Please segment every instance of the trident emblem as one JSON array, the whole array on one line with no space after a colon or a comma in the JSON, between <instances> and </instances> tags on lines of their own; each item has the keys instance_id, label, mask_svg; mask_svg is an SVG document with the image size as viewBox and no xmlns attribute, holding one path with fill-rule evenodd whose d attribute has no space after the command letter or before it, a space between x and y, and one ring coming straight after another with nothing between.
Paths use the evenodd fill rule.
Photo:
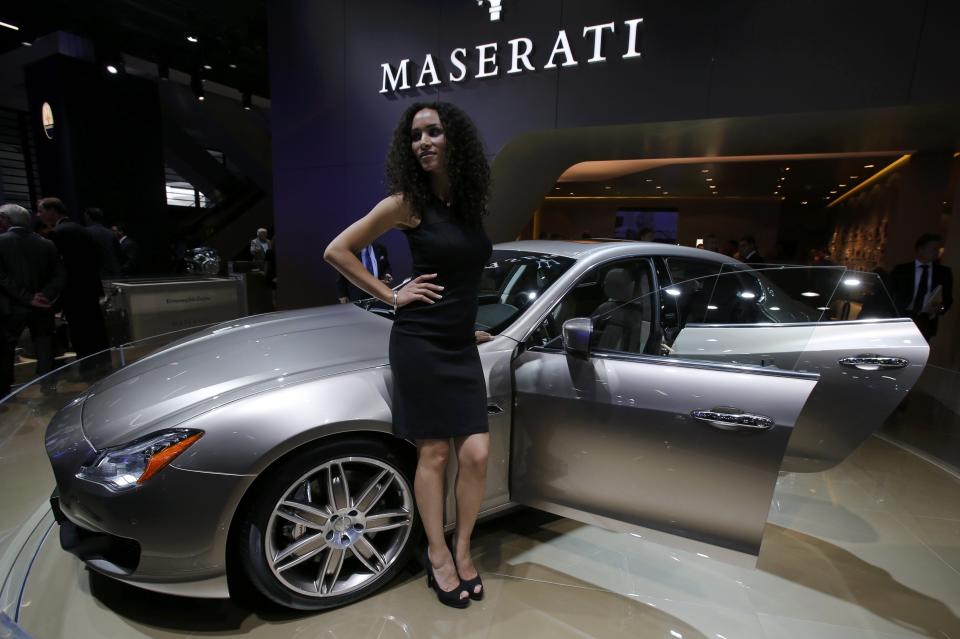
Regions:
<instances>
[{"instance_id":1,"label":"trident emblem","mask_svg":"<svg viewBox=\"0 0 960 639\"><path fill-rule=\"evenodd\" d=\"M502 8L501 6L502 0L478 0L477 1L478 6L484 6L485 1L490 4L489 12L491 21L499 21Z\"/></svg>"}]
</instances>

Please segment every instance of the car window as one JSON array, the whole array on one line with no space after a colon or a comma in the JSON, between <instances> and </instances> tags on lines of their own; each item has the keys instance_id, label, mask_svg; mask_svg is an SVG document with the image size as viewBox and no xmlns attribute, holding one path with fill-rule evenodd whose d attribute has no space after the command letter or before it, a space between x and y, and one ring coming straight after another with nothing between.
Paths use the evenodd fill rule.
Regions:
<instances>
[{"instance_id":1,"label":"car window","mask_svg":"<svg viewBox=\"0 0 960 639\"><path fill-rule=\"evenodd\" d=\"M534 335L533 343L552 349L562 349L561 330L564 322L575 317L590 317L593 321L591 349L598 352L625 353L643 353L652 348L655 308L654 283L651 262L647 259L632 259L619 261L597 267L581 278L574 287L549 313Z\"/></svg>"}]
</instances>

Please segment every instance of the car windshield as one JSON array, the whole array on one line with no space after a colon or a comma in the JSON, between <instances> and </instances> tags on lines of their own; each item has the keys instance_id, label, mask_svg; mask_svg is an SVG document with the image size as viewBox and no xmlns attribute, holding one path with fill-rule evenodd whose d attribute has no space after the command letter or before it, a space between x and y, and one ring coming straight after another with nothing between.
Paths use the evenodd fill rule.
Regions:
<instances>
[{"instance_id":1,"label":"car windshield","mask_svg":"<svg viewBox=\"0 0 960 639\"><path fill-rule=\"evenodd\" d=\"M549 254L523 251L495 250L481 276L479 291L479 305L475 329L497 334L508 326L538 297L560 277L575 262L571 258Z\"/></svg>"},{"instance_id":2,"label":"car windshield","mask_svg":"<svg viewBox=\"0 0 960 639\"><path fill-rule=\"evenodd\" d=\"M494 250L482 273L479 288L479 306L477 314L475 328L496 335L509 326L526 308L561 276L575 262L572 258L545 253L511 250ZM360 306L372 312L392 318L393 314L391 307L374 297L356 302Z\"/></svg>"}]
</instances>

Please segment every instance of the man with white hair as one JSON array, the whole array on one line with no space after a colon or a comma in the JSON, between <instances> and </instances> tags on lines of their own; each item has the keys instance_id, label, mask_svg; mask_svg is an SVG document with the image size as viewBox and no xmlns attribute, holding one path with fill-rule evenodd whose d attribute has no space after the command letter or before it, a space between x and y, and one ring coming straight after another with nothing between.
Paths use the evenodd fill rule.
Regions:
<instances>
[{"instance_id":1,"label":"man with white hair","mask_svg":"<svg viewBox=\"0 0 960 639\"><path fill-rule=\"evenodd\" d=\"M53 369L53 339L54 325L52 304L59 296L65 281L65 274L55 244L32 231L32 216L27 210L16 204L0 205L0 225L7 228L0 236L0 399L8 394L14 379L14 362L16 346L24 329L29 328L37 356L37 376L42 375Z\"/></svg>"},{"instance_id":2,"label":"man with white hair","mask_svg":"<svg viewBox=\"0 0 960 639\"><path fill-rule=\"evenodd\" d=\"M252 260L257 263L264 264L266 260L266 252L271 248L271 243L268 237L268 230L265 228L258 228L256 237L250 242L250 252Z\"/></svg>"}]
</instances>

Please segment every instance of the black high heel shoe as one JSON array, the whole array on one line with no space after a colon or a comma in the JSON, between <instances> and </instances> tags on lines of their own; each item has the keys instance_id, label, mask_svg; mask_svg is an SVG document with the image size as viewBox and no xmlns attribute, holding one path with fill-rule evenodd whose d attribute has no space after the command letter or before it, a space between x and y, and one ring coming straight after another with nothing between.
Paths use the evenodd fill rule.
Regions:
<instances>
[{"instance_id":1,"label":"black high heel shoe","mask_svg":"<svg viewBox=\"0 0 960 639\"><path fill-rule=\"evenodd\" d=\"M478 570L477 576L471 579L467 580L460 577L461 581L461 588L467 591L471 600L480 601L484 598L485 589ZM451 554L453 558L454 564L457 569L459 578L459 569L456 562L455 541L455 535L451 540ZM476 586L480 586L480 592L475 592Z\"/></svg>"},{"instance_id":2,"label":"black high heel shoe","mask_svg":"<svg viewBox=\"0 0 960 639\"><path fill-rule=\"evenodd\" d=\"M462 609L467 607L470 602L470 597L466 598L462 598L460 594L465 591L470 592L465 588L463 580L454 591L446 591L441 588L433 573L432 563L430 562L428 550L425 549L423 555L423 562L426 570L427 578L427 586L435 591L438 599L442 604L455 608Z\"/></svg>"}]
</instances>

